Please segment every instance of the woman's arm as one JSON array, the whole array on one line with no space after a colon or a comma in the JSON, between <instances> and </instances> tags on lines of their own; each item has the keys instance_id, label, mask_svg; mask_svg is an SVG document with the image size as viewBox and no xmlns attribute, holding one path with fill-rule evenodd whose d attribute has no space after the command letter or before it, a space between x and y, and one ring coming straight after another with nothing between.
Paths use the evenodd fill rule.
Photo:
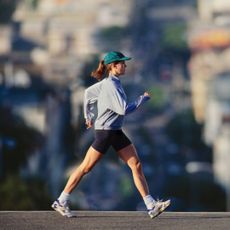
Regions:
<instances>
[{"instance_id":1,"label":"woman's arm","mask_svg":"<svg viewBox=\"0 0 230 230\"><path fill-rule=\"evenodd\" d=\"M97 102L98 96L101 90L102 81L91 86L85 90L84 99L84 117L86 121L87 126L89 127L91 123L91 127L92 125L92 120L94 116L93 110L96 102Z\"/></svg>"},{"instance_id":2,"label":"woman's arm","mask_svg":"<svg viewBox=\"0 0 230 230\"><path fill-rule=\"evenodd\" d=\"M129 113L133 112L139 108L141 104L142 104L150 99L150 95L146 92L142 95L135 101L127 104L125 111L125 115L129 114Z\"/></svg>"},{"instance_id":3,"label":"woman's arm","mask_svg":"<svg viewBox=\"0 0 230 230\"><path fill-rule=\"evenodd\" d=\"M145 102L150 99L150 95L146 92L142 95L135 101L131 103L127 103L126 100L126 96L123 90L124 89L120 87L116 87L116 85L113 86L115 87L110 87L110 91L109 93L111 96L110 100L111 102L109 108L110 109L115 112L121 115L126 115L130 113L135 111L138 107Z\"/></svg>"}]
</instances>

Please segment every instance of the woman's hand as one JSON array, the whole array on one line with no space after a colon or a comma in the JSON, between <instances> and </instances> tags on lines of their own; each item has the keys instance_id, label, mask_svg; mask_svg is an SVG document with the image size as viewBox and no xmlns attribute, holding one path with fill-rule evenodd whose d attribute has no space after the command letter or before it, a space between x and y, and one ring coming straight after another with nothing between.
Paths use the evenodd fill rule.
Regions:
<instances>
[{"instance_id":1,"label":"woman's hand","mask_svg":"<svg viewBox=\"0 0 230 230\"><path fill-rule=\"evenodd\" d=\"M87 129L92 128L93 124L92 120L86 120L85 125L86 123L86 127Z\"/></svg>"},{"instance_id":2,"label":"woman's hand","mask_svg":"<svg viewBox=\"0 0 230 230\"><path fill-rule=\"evenodd\" d=\"M144 96L147 97L151 98L149 97L151 97L149 93L148 92L144 92Z\"/></svg>"}]
</instances>

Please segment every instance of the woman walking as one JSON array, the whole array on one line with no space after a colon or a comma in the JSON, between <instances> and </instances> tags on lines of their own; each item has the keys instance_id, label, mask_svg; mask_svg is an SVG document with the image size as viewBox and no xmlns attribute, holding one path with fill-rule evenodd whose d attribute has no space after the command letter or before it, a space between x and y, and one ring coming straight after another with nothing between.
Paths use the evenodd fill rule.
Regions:
<instances>
[{"instance_id":1,"label":"woman walking","mask_svg":"<svg viewBox=\"0 0 230 230\"><path fill-rule=\"evenodd\" d=\"M74 216L69 207L68 203L70 195L74 188L77 186L84 175L91 171L95 164L101 159L111 145L115 149L119 157L130 167L135 185L140 194L143 199L150 217L154 218L166 209L170 204L170 200L164 201L154 200L150 194L146 180L142 170L142 166L134 145L123 132L122 128L124 117L128 114L135 111L138 107L150 99L150 95L146 92L135 101L132 103L127 103L126 96L120 81L120 77L125 73L126 65L125 61L132 59L119 52L112 51L106 54L103 60L99 63L98 67L91 75L96 78L99 82L93 85L85 90L84 105L84 115L87 128L90 128L94 125L95 133L95 139L94 141L88 150L84 159L80 165L71 175L63 191L57 200L52 204L52 208L57 211L62 215L68 217L72 217ZM94 114L92 112L94 106L97 106L97 117L94 124L93 123ZM103 80L106 73L107 75Z\"/></svg>"}]
</instances>

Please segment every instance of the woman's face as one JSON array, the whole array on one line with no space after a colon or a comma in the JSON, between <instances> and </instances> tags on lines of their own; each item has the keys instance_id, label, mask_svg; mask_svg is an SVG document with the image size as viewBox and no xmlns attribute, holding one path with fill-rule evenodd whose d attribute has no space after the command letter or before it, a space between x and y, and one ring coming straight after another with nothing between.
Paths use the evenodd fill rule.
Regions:
<instances>
[{"instance_id":1,"label":"woman's face","mask_svg":"<svg viewBox=\"0 0 230 230\"><path fill-rule=\"evenodd\" d=\"M111 70L112 74L117 75L115 76L119 76L125 74L126 65L125 61L121 61L117 63L113 63Z\"/></svg>"}]
</instances>

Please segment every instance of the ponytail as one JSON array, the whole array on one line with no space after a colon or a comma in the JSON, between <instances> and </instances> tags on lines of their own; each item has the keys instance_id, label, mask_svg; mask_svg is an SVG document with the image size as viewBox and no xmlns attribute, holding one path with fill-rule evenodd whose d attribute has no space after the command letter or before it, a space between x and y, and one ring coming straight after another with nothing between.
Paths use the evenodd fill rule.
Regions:
<instances>
[{"instance_id":1,"label":"ponytail","mask_svg":"<svg viewBox=\"0 0 230 230\"><path fill-rule=\"evenodd\" d=\"M104 64L104 60L101 60L99 63L99 64L96 70L91 73L91 76L95 78L99 81L102 80L105 74L106 70L106 65Z\"/></svg>"}]
</instances>

